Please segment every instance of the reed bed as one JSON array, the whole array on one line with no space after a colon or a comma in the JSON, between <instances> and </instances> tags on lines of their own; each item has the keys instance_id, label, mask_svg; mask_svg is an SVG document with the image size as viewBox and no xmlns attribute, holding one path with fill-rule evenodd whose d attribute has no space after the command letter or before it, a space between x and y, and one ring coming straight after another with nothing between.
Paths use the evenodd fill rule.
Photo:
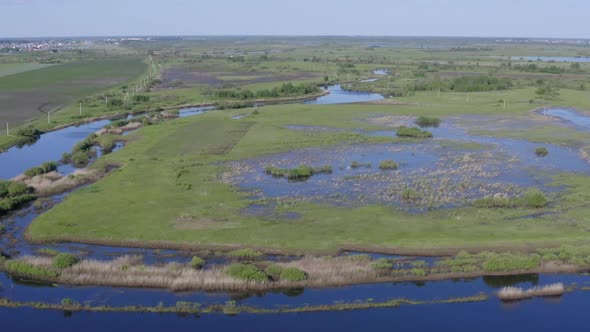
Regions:
<instances>
[{"instance_id":1,"label":"reed bed","mask_svg":"<svg viewBox=\"0 0 590 332\"><path fill-rule=\"evenodd\" d=\"M71 174L65 176L55 171L45 174L34 176L35 177L21 180L26 184L34 189L38 196L44 197L67 191L89 183L97 181L102 175L99 171L87 169L78 169Z\"/></svg>"},{"instance_id":2,"label":"reed bed","mask_svg":"<svg viewBox=\"0 0 590 332\"><path fill-rule=\"evenodd\" d=\"M281 280L275 281L261 281L243 280L229 276L226 272L226 266L214 266L207 269L195 269L187 265L176 263L170 263L159 266L144 266L140 256L124 256L110 261L84 260L72 266L59 271L58 282L70 285L83 285L129 287L156 288L169 289L175 291L203 290L214 291L235 291L281 289L286 288L339 286L374 280L378 279L378 275L371 265L371 259L367 257L306 257L292 262L276 264L285 267L294 267L304 271L308 276L308 280L296 281ZM49 257L40 257L26 256L20 259L34 266L50 268L53 260Z\"/></svg>"},{"instance_id":3,"label":"reed bed","mask_svg":"<svg viewBox=\"0 0 590 332\"><path fill-rule=\"evenodd\" d=\"M536 287L529 289L525 289L517 287L505 287L500 290L497 295L503 301L515 301L535 297L539 297L560 296L564 294L566 290L563 283L556 283L541 287Z\"/></svg>"}]
</instances>

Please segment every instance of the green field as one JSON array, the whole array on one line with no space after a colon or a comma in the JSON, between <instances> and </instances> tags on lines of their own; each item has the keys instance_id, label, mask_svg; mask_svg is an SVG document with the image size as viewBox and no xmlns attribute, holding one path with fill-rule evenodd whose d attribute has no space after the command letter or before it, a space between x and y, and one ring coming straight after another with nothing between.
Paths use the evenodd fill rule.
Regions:
<instances>
[{"instance_id":1,"label":"green field","mask_svg":"<svg viewBox=\"0 0 590 332\"><path fill-rule=\"evenodd\" d=\"M43 67L38 69L32 69L0 77L0 97L3 101L0 111L0 121L16 125L30 119L42 116L46 112L54 110L59 107L64 107L73 102L84 97L123 83L135 78L145 71L146 66L140 58L114 58L105 60L90 60ZM17 66L12 69L23 68Z\"/></svg>"},{"instance_id":2,"label":"green field","mask_svg":"<svg viewBox=\"0 0 590 332\"><path fill-rule=\"evenodd\" d=\"M583 202L590 197L590 177L563 173L555 182L569 188L553 198L557 203L543 209L545 216L518 219L539 211L527 208L499 209L479 209L471 207L438 210L419 214L402 212L390 206L375 204L350 208L310 202L282 201L274 208L281 213L296 213L302 217L294 220L271 220L245 215L241 211L253 202L246 193L220 181L219 177L226 168L222 162L248 158L310 146L328 146L338 144L388 142L395 144L396 139L371 137L357 133L353 129L383 129L364 120L368 118L386 115L421 115L496 114L516 119L525 117L532 108L527 101L533 90L504 91L501 96L510 101L510 109L504 110L497 105L498 93L475 93L466 105L462 94L445 94L434 102L430 93L397 100L406 104L309 106L305 105L286 105L261 108L259 115L251 115L239 121L229 120L232 115L249 113L253 110L215 111L198 117L181 119L142 129L133 136L138 138L122 150L100 160L97 166L111 163L123 165L119 170L100 181L69 196L65 201L36 220L27 232L33 240L71 240L123 244L127 241L205 245L229 244L304 251L331 250L350 245L369 247L419 249L467 247L521 246L525 244L542 245L589 240L585 231L590 222L583 216L589 212ZM561 139L547 136L563 129L549 125L532 128L517 135L533 140L581 144L590 138L587 134L577 132ZM344 128L341 132L312 132L288 130L284 126L293 124ZM587 101L580 92L567 90L569 106L588 107ZM517 136L511 132L494 132L496 136Z\"/></svg>"}]
</instances>

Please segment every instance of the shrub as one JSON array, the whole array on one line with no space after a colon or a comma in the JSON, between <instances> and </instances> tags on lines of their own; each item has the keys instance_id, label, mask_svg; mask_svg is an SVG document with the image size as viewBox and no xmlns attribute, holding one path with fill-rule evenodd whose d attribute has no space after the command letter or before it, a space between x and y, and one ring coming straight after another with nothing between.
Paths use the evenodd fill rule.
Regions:
<instances>
[{"instance_id":1,"label":"shrub","mask_svg":"<svg viewBox=\"0 0 590 332\"><path fill-rule=\"evenodd\" d=\"M243 249L236 250L228 253L229 256L241 259L252 259L257 258L263 255L263 254L253 249L249 248L245 248Z\"/></svg>"},{"instance_id":2,"label":"shrub","mask_svg":"<svg viewBox=\"0 0 590 332\"><path fill-rule=\"evenodd\" d=\"M533 255L529 256L517 254L505 253L496 254L494 253L488 253L487 256L488 256L482 265L483 269L488 272L506 271L523 270L527 270L535 268L539 266L541 259L539 255Z\"/></svg>"},{"instance_id":3,"label":"shrub","mask_svg":"<svg viewBox=\"0 0 590 332\"><path fill-rule=\"evenodd\" d=\"M549 153L548 149L545 147L539 147L535 149L535 154L540 157L544 157L548 155Z\"/></svg>"},{"instance_id":4,"label":"shrub","mask_svg":"<svg viewBox=\"0 0 590 332\"><path fill-rule=\"evenodd\" d=\"M266 274L255 266L251 264L246 264L236 263L230 265L226 270L227 274L235 278L251 281L263 282L269 280Z\"/></svg>"},{"instance_id":5,"label":"shrub","mask_svg":"<svg viewBox=\"0 0 590 332\"><path fill-rule=\"evenodd\" d=\"M25 184L20 182L16 182L12 181L8 186L7 190L8 196L14 197L24 195L31 193L32 189Z\"/></svg>"},{"instance_id":6,"label":"shrub","mask_svg":"<svg viewBox=\"0 0 590 332\"><path fill-rule=\"evenodd\" d=\"M34 167L29 169L24 172L25 176L29 177L33 177L37 175L40 175L48 173L57 170L58 164L55 162L45 162L40 166Z\"/></svg>"},{"instance_id":7,"label":"shrub","mask_svg":"<svg viewBox=\"0 0 590 332\"><path fill-rule=\"evenodd\" d=\"M71 162L74 166L79 167L83 167L87 165L90 161L90 157L88 153L81 151L79 151L72 154L71 158Z\"/></svg>"},{"instance_id":8,"label":"shrub","mask_svg":"<svg viewBox=\"0 0 590 332\"><path fill-rule=\"evenodd\" d=\"M420 116L415 120L415 124L421 127L437 127L440 125L441 121L440 119L436 117L432 117Z\"/></svg>"},{"instance_id":9,"label":"shrub","mask_svg":"<svg viewBox=\"0 0 590 332\"><path fill-rule=\"evenodd\" d=\"M394 170L398 169L398 163L395 162L391 160L385 160L380 162L379 167L382 170Z\"/></svg>"},{"instance_id":10,"label":"shrub","mask_svg":"<svg viewBox=\"0 0 590 332\"><path fill-rule=\"evenodd\" d=\"M273 265L268 266L264 271L272 280L276 280L275 281L280 279L281 271L282 273L283 269L281 266L273 264Z\"/></svg>"},{"instance_id":11,"label":"shrub","mask_svg":"<svg viewBox=\"0 0 590 332\"><path fill-rule=\"evenodd\" d=\"M544 193L537 189L530 189L520 198L519 202L521 206L532 208L538 208L545 207L549 202Z\"/></svg>"},{"instance_id":12,"label":"shrub","mask_svg":"<svg viewBox=\"0 0 590 332\"><path fill-rule=\"evenodd\" d=\"M66 253L60 253L54 257L53 262L54 267L61 269L67 268L72 266L78 262L78 260L74 255Z\"/></svg>"},{"instance_id":13,"label":"shrub","mask_svg":"<svg viewBox=\"0 0 590 332\"><path fill-rule=\"evenodd\" d=\"M287 267L282 270L280 274L280 278L281 280L292 281L302 281L307 279L308 275L303 271L299 269L292 267Z\"/></svg>"},{"instance_id":14,"label":"shrub","mask_svg":"<svg viewBox=\"0 0 590 332\"><path fill-rule=\"evenodd\" d=\"M402 126L397 130L396 135L399 137L421 138L432 138L433 136L431 132L423 130L419 130L421 129L414 127L410 127Z\"/></svg>"},{"instance_id":15,"label":"shrub","mask_svg":"<svg viewBox=\"0 0 590 332\"><path fill-rule=\"evenodd\" d=\"M190 263L191 267L195 269L199 269L203 267L206 263L206 261L200 257L196 256L193 256Z\"/></svg>"}]
</instances>

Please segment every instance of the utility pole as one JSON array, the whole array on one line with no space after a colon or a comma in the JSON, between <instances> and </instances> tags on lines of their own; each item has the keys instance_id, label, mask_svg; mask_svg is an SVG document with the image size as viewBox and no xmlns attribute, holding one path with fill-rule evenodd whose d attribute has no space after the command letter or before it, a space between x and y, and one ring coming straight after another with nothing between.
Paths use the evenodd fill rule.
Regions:
<instances>
[{"instance_id":1,"label":"utility pole","mask_svg":"<svg viewBox=\"0 0 590 332\"><path fill-rule=\"evenodd\" d=\"M503 99L503 109L506 110L506 99Z\"/></svg>"},{"instance_id":2,"label":"utility pole","mask_svg":"<svg viewBox=\"0 0 590 332\"><path fill-rule=\"evenodd\" d=\"M50 117L50 112L47 112L48 118L48 124L52 123L51 122Z\"/></svg>"},{"instance_id":3,"label":"utility pole","mask_svg":"<svg viewBox=\"0 0 590 332\"><path fill-rule=\"evenodd\" d=\"M9 124L7 121L6 126L6 136L10 136L9 131Z\"/></svg>"},{"instance_id":4,"label":"utility pole","mask_svg":"<svg viewBox=\"0 0 590 332\"><path fill-rule=\"evenodd\" d=\"M82 115L82 102L80 102L79 109L79 114Z\"/></svg>"},{"instance_id":5,"label":"utility pole","mask_svg":"<svg viewBox=\"0 0 590 332\"><path fill-rule=\"evenodd\" d=\"M469 101L469 96L470 95L466 94L466 102L468 105Z\"/></svg>"},{"instance_id":6,"label":"utility pole","mask_svg":"<svg viewBox=\"0 0 590 332\"><path fill-rule=\"evenodd\" d=\"M438 89L437 97L440 97L440 86Z\"/></svg>"}]
</instances>

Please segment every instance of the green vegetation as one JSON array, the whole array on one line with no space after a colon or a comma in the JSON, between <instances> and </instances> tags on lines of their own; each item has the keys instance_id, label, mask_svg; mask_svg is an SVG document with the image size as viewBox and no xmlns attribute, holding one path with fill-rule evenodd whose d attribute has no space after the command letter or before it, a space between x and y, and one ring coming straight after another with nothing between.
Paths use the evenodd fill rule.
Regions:
<instances>
[{"instance_id":1,"label":"green vegetation","mask_svg":"<svg viewBox=\"0 0 590 332\"><path fill-rule=\"evenodd\" d=\"M32 192L32 189L23 183L19 182L12 181L0 180L0 216L4 215L19 208L26 203L27 203L37 198Z\"/></svg>"},{"instance_id":2,"label":"green vegetation","mask_svg":"<svg viewBox=\"0 0 590 332\"><path fill-rule=\"evenodd\" d=\"M397 170L399 166L398 163L395 162L391 160L385 160L380 162L379 167L382 170Z\"/></svg>"},{"instance_id":3,"label":"green vegetation","mask_svg":"<svg viewBox=\"0 0 590 332\"><path fill-rule=\"evenodd\" d=\"M270 166L265 168L265 173L277 177L285 177L291 180L304 180L310 177L315 174L332 174L332 167L329 165L318 167L313 167L302 165L296 168L290 169L283 169Z\"/></svg>"},{"instance_id":4,"label":"green vegetation","mask_svg":"<svg viewBox=\"0 0 590 332\"><path fill-rule=\"evenodd\" d=\"M489 76L464 76L453 79L450 83L449 89L453 91L460 92L479 92L484 91L505 90L511 88L513 84L511 80L507 78L500 78Z\"/></svg>"},{"instance_id":5,"label":"green vegetation","mask_svg":"<svg viewBox=\"0 0 590 332\"><path fill-rule=\"evenodd\" d=\"M294 85L289 82L278 87L260 90L253 92L247 89L241 90L220 90L215 92L215 97L219 99L240 99L244 100L253 99L260 99L275 98L299 96L311 94L316 94L321 91L317 86L310 84L306 84Z\"/></svg>"},{"instance_id":6,"label":"green vegetation","mask_svg":"<svg viewBox=\"0 0 590 332\"><path fill-rule=\"evenodd\" d=\"M549 153L548 149L545 147L539 147L535 149L535 154L540 157L544 157L548 155Z\"/></svg>"},{"instance_id":7,"label":"green vegetation","mask_svg":"<svg viewBox=\"0 0 590 332\"><path fill-rule=\"evenodd\" d=\"M203 258L197 256L193 256L190 263L190 266L195 269L200 269L205 266L206 262Z\"/></svg>"},{"instance_id":8,"label":"green vegetation","mask_svg":"<svg viewBox=\"0 0 590 332\"><path fill-rule=\"evenodd\" d=\"M420 116L415 120L415 124L423 128L426 127L437 127L440 125L441 121L440 119L436 117Z\"/></svg>"},{"instance_id":9,"label":"green vegetation","mask_svg":"<svg viewBox=\"0 0 590 332\"><path fill-rule=\"evenodd\" d=\"M263 254L260 252L253 249L247 248L243 248L245 249L241 249L229 252L228 255L235 258L247 260L251 260L262 256Z\"/></svg>"},{"instance_id":10,"label":"green vegetation","mask_svg":"<svg viewBox=\"0 0 590 332\"><path fill-rule=\"evenodd\" d=\"M28 278L39 280L50 280L55 278L58 276L57 272L52 269L35 266L26 262L17 260L9 260L3 263L5 268L11 274L23 277Z\"/></svg>"},{"instance_id":11,"label":"green vegetation","mask_svg":"<svg viewBox=\"0 0 590 332\"><path fill-rule=\"evenodd\" d=\"M66 253L59 253L54 257L53 262L53 266L58 269L62 269L67 268L72 266L78 262L78 260L74 255Z\"/></svg>"},{"instance_id":12,"label":"green vegetation","mask_svg":"<svg viewBox=\"0 0 590 332\"><path fill-rule=\"evenodd\" d=\"M519 207L526 208L541 208L548 205L549 201L542 191L533 188L528 190L521 196L516 198L502 197L503 196L495 197L487 197L475 200L472 204L476 207L483 208L515 208Z\"/></svg>"},{"instance_id":13,"label":"green vegetation","mask_svg":"<svg viewBox=\"0 0 590 332\"><path fill-rule=\"evenodd\" d=\"M306 280L308 276L305 272L299 269L292 267L287 267L282 269L280 273L280 278L281 280L290 281L296 281L294 282Z\"/></svg>"},{"instance_id":14,"label":"green vegetation","mask_svg":"<svg viewBox=\"0 0 590 332\"><path fill-rule=\"evenodd\" d=\"M263 282L268 280L268 276L262 271L257 268L256 266L249 264L234 263L229 266L226 270L227 274L235 278L251 281Z\"/></svg>"},{"instance_id":15,"label":"green vegetation","mask_svg":"<svg viewBox=\"0 0 590 332\"><path fill-rule=\"evenodd\" d=\"M31 168L25 171L25 176L29 177L33 177L37 175L40 175L48 173L57 170L58 164L55 162L45 162L40 166Z\"/></svg>"},{"instance_id":16,"label":"green vegetation","mask_svg":"<svg viewBox=\"0 0 590 332\"><path fill-rule=\"evenodd\" d=\"M433 136L431 132L424 130L419 130L421 129L414 127L410 127L402 126L397 130L396 135L399 137L420 138L432 138Z\"/></svg>"}]
</instances>

